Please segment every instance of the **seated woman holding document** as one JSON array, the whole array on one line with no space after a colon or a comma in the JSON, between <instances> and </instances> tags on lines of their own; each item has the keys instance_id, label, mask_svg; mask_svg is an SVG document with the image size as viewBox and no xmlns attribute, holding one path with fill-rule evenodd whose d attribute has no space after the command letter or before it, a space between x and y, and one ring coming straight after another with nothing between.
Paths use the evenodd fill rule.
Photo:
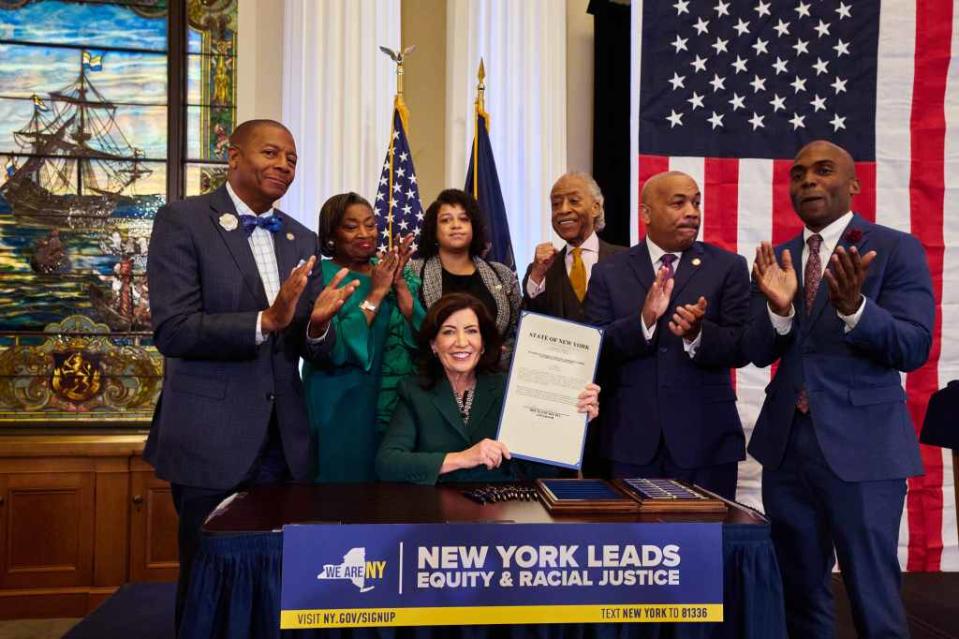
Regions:
<instances>
[{"instance_id":1,"label":"seated woman holding document","mask_svg":"<svg viewBox=\"0 0 959 639\"><path fill-rule=\"evenodd\" d=\"M502 339L485 305L473 296L461 292L442 296L429 310L419 333L420 353L424 361L421 375L408 377L399 383L397 405L376 457L376 471L380 480L430 484L441 482L488 482L521 480L563 474L562 469L537 463L511 459L510 452L502 442L494 440L504 399L506 376L498 371ZM591 420L598 415L599 386L591 383L579 394L577 409Z\"/></svg>"}]
</instances>

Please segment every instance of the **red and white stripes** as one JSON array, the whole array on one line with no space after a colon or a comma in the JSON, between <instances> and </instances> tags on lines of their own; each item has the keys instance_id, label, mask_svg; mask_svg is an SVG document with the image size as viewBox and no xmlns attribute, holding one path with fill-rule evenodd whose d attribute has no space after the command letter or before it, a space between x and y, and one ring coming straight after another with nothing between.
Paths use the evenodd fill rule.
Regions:
<instances>
[{"instance_id":1,"label":"red and white stripes","mask_svg":"<svg viewBox=\"0 0 959 639\"><path fill-rule=\"evenodd\" d=\"M959 136L959 71L955 62L959 32L959 0L918 0L914 2L883 3L879 35L875 162L856 163L862 193L853 200L854 210L872 221L913 234L923 243L932 276L937 309L932 352L926 366L903 376L911 414L919 431L931 393L959 376ZM789 160L672 157L639 155L635 145L638 138L639 36L641 3L633 2L633 133L637 200L633 213L634 243L644 234L638 215L638 195L645 179L664 170L681 170L695 177L703 193L703 223L700 239L743 254L751 265L756 246L765 239L781 244L802 230L788 198ZM922 445L921 454L927 474L910 480L900 539L900 557L903 567L912 571L959 570L959 554L951 451ZM771 371L748 366L735 373L740 411L748 438L762 402ZM759 466L751 458L740 467L739 500L761 508Z\"/></svg>"}]
</instances>

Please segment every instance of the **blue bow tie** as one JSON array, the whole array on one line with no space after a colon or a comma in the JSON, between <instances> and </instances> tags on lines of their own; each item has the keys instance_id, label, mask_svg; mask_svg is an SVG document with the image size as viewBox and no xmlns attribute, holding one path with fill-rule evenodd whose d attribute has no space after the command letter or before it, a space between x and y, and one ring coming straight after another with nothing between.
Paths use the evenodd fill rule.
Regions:
<instances>
[{"instance_id":1,"label":"blue bow tie","mask_svg":"<svg viewBox=\"0 0 959 639\"><path fill-rule=\"evenodd\" d=\"M247 236L250 236L256 227L262 228L272 233L278 232L281 228L283 224L282 218L274 214L268 216L262 217L251 215L239 215L240 222Z\"/></svg>"}]
</instances>

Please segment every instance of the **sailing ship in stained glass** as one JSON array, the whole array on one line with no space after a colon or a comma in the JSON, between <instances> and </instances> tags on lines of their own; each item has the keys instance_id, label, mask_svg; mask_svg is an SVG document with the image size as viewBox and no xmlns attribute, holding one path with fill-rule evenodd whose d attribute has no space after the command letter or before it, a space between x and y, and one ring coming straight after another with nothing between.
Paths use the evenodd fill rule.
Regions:
<instances>
[{"instance_id":1,"label":"sailing ship in stained glass","mask_svg":"<svg viewBox=\"0 0 959 639\"><path fill-rule=\"evenodd\" d=\"M167 0L0 0L0 309L0 422L148 421L162 376L161 359L149 345L150 319L146 265L153 215L168 198L214 189L224 178L226 142L235 125L237 0L186 0L187 13L171 23ZM167 162L169 111L185 110L185 134L177 143L187 154L174 167ZM167 56L177 55L186 66L188 95L171 97ZM186 51L167 52L169 28L186 34Z\"/></svg>"},{"instance_id":2,"label":"sailing ship in stained glass","mask_svg":"<svg viewBox=\"0 0 959 639\"><path fill-rule=\"evenodd\" d=\"M78 76L68 85L45 96L32 95L33 113L29 121L12 135L24 162L7 168L8 178L0 188L0 193L9 204L14 215L24 220L56 227L75 228L92 228L111 216L121 202L128 205L138 204L143 208L151 208L146 201L137 202L129 194L136 183L149 177L154 172L143 163L144 150L132 145L116 120L117 107L96 88L88 72L102 70L103 56L84 49L78 52ZM158 205L161 199L154 196Z\"/></svg>"},{"instance_id":3,"label":"sailing ship in stained glass","mask_svg":"<svg viewBox=\"0 0 959 639\"><path fill-rule=\"evenodd\" d=\"M0 331L38 331L69 316L84 315L117 331L148 330L150 317L145 272L146 252L154 214L166 199L168 86L166 49L168 22L165 3L84 3L59 0L0 0L0 185L0 308Z\"/></svg>"}]
</instances>

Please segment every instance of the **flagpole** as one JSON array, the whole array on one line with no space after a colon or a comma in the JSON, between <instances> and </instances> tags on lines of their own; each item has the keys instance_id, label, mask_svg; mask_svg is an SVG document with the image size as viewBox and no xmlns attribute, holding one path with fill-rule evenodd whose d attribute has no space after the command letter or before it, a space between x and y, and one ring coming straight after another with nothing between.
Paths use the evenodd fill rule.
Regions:
<instances>
[{"instance_id":1,"label":"flagpole","mask_svg":"<svg viewBox=\"0 0 959 639\"><path fill-rule=\"evenodd\" d=\"M380 50L391 58L396 65L396 94L394 100L394 111L391 117L391 127L388 151L389 176L388 180L387 203L387 215L388 249L393 250L393 207L394 143L396 134L395 127L395 115L399 114L404 131L408 136L408 111L403 96L404 59L415 49L415 44L404 49L395 51L380 45Z\"/></svg>"},{"instance_id":2,"label":"flagpole","mask_svg":"<svg viewBox=\"0 0 959 639\"><path fill-rule=\"evenodd\" d=\"M394 202L393 195L394 148L395 134L395 117L396 111L394 107L394 111L391 117L391 128L388 154L389 160L387 200L387 222L388 238L387 245L389 250L393 249L393 231L392 227L393 221L393 206Z\"/></svg>"},{"instance_id":3,"label":"flagpole","mask_svg":"<svg viewBox=\"0 0 959 639\"><path fill-rule=\"evenodd\" d=\"M396 58L396 92L394 100L394 111L391 117L391 128L388 152L389 162L388 199L387 203L388 207L387 221L388 237L387 245L390 251L393 249L393 211L394 203L393 192L394 170L395 141L396 137L395 132L395 124L396 114L400 105L403 101L403 74L404 74L402 53Z\"/></svg>"},{"instance_id":4,"label":"flagpole","mask_svg":"<svg viewBox=\"0 0 959 639\"><path fill-rule=\"evenodd\" d=\"M485 106L485 68L482 56L477 74L477 96L475 102L474 124L473 155L473 177L472 194L474 198L478 200L478 150L479 128L479 117L486 117Z\"/></svg>"}]
</instances>

